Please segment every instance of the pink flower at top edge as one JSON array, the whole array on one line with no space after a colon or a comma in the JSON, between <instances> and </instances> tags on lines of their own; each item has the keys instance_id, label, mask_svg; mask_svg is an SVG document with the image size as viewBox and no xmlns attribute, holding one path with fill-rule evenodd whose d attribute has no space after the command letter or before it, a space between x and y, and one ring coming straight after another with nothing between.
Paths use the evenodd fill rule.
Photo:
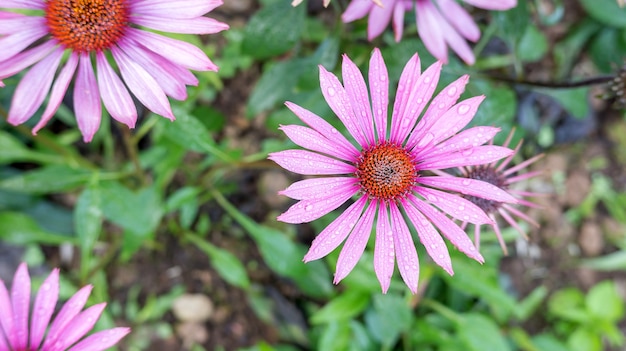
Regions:
<instances>
[{"instance_id":1,"label":"pink flower at top edge","mask_svg":"<svg viewBox=\"0 0 626 351\"><path fill-rule=\"evenodd\" d=\"M303 2L303 0L293 0L291 4L293 7L297 6ZM330 0L323 0L323 5L324 7L328 7Z\"/></svg>"},{"instance_id":2,"label":"pink flower at top edge","mask_svg":"<svg viewBox=\"0 0 626 351\"><path fill-rule=\"evenodd\" d=\"M82 311L91 291L92 286L85 286L66 302L51 324L50 321L58 299L59 287L59 269L54 269L41 286L35 299L29 325L29 311L31 288L31 283L26 264L21 264L15 273L10 293L1 279L0 282L0 350L27 351L33 350L48 351L97 351L104 350L112 346L130 332L130 328L115 328L98 332L83 338L94 326L105 307L105 303L95 305Z\"/></svg>"},{"instance_id":3,"label":"pink flower at top edge","mask_svg":"<svg viewBox=\"0 0 626 351\"><path fill-rule=\"evenodd\" d=\"M281 222L302 223L313 221L334 210L354 196L356 200L316 237L304 259L305 263L326 256L345 240L337 264L335 284L346 277L359 260L367 244L371 231L375 227L374 268L384 293L388 290L396 261L402 278L413 293L417 292L419 271L417 252L405 218L409 220L430 257L448 273L453 274L450 256L441 234L461 251L479 262L484 260L463 230L446 215L475 224L491 224L492 220L477 206L453 192L486 197L493 201L515 203L516 199L502 189L482 181L456 177L427 175L429 171L454 167L486 164L511 155L513 151L504 147L483 144L492 139L500 128L476 127L461 131L473 118L484 96L473 97L456 103L469 79L466 75L453 82L430 101L439 79L442 63L437 62L421 73L419 55L414 55L405 67L400 78L390 123L388 124L389 82L387 70L379 50L375 48L369 64L369 90L361 73L354 63L344 54L342 68L343 86L336 76L320 66L321 91L326 101L357 143L357 147L322 118L290 101L285 104L308 126L288 125L280 127L295 144L309 150L288 150L270 154L269 158L287 170L304 175L321 176L296 182L280 193L299 201L278 217Z\"/></svg>"},{"instance_id":4,"label":"pink flower at top edge","mask_svg":"<svg viewBox=\"0 0 626 351\"><path fill-rule=\"evenodd\" d=\"M532 171L524 173L519 172L543 157L543 154L537 155L514 166L507 168L522 145L521 140L514 149L515 153L503 160L483 165L458 167L462 177L473 179L479 179L494 185L515 197L520 205L527 207L538 208L539 206L525 198L542 196L544 194L515 189L515 184L540 175L542 171ZM523 237L527 238L526 233L518 224L514 216L538 228L539 224L527 215L508 203L503 203L483 198L482 196L464 195L464 197L485 211L492 220L491 225L504 253L508 254L497 220L498 214ZM480 248L481 226L475 223L474 230L474 243L476 247ZM514 133L513 129L502 146L508 147ZM436 172L444 177L449 174L442 172ZM461 227L466 228L468 223L464 222Z\"/></svg>"},{"instance_id":5,"label":"pink flower at top edge","mask_svg":"<svg viewBox=\"0 0 626 351\"><path fill-rule=\"evenodd\" d=\"M181 101L187 98L186 85L197 85L197 78L188 70L217 71L218 67L198 48L193 45L142 29L139 26L163 32L195 34L210 34L225 30L229 26L203 15L222 4L221 0L82 0L2 0L0 9L11 9L37 11L32 15L0 11L0 81L31 67L17 86L8 115L8 122L14 125L22 124L32 117L49 94L49 101L38 124L32 129L35 135L55 114L72 80L74 81L73 95L74 109L78 126L86 143L91 140L99 127L102 115L101 103L113 118L131 128L135 127L137 112L131 94L151 111L167 118L174 119L167 96ZM111 57L118 68L122 79L110 63ZM66 53L70 54L63 65L62 58Z\"/></svg>"},{"instance_id":6,"label":"pink flower at top edge","mask_svg":"<svg viewBox=\"0 0 626 351\"><path fill-rule=\"evenodd\" d=\"M468 64L474 64L476 58L466 40L476 42L480 37L480 30L468 12L454 0L352 0L342 17L343 22L348 23L369 15L368 24L368 39L372 40L381 34L392 21L396 41L400 41L403 34L405 12L410 11L415 8L418 33L429 52L439 60L447 62L447 47L449 46ZM491 10L507 10L517 6L517 0L463 0L467 3L480 8Z\"/></svg>"}]
</instances>

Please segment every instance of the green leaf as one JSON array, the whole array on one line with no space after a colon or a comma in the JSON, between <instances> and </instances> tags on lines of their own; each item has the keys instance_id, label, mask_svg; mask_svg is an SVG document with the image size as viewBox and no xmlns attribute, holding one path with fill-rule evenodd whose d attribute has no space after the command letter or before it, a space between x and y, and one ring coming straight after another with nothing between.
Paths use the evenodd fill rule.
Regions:
<instances>
[{"instance_id":1,"label":"green leaf","mask_svg":"<svg viewBox=\"0 0 626 351\"><path fill-rule=\"evenodd\" d=\"M374 295L373 302L373 308L366 313L365 318L366 324L372 336L382 343L383 346L389 348L395 344L401 333L406 331L410 328L412 321L412 315L410 307L406 301L400 296L388 294L389 295Z\"/></svg>"},{"instance_id":2,"label":"green leaf","mask_svg":"<svg viewBox=\"0 0 626 351\"><path fill-rule=\"evenodd\" d=\"M540 60L546 54L548 47L548 43L545 35L533 25L529 25L526 29L524 34L518 44L517 51L517 58L522 61L533 62Z\"/></svg>"},{"instance_id":3,"label":"green leaf","mask_svg":"<svg viewBox=\"0 0 626 351\"><path fill-rule=\"evenodd\" d=\"M596 32L602 28L598 23L588 18L585 18L568 31L567 37L554 45L554 58L557 68L555 76L560 80L569 78L570 71L581 51L587 42Z\"/></svg>"},{"instance_id":4,"label":"green leaf","mask_svg":"<svg viewBox=\"0 0 626 351\"><path fill-rule=\"evenodd\" d=\"M304 27L305 11L305 6L292 7L287 5L284 1L278 1L263 8L254 14L248 23L244 31L244 39L242 45L242 52L255 58L262 59L282 54L294 47L299 38Z\"/></svg>"},{"instance_id":5,"label":"green leaf","mask_svg":"<svg viewBox=\"0 0 626 351\"><path fill-rule=\"evenodd\" d=\"M479 314L468 314L463 316L462 320L457 327L458 337L463 341L466 346L465 350L472 351L503 351L512 350L504 338L498 326L491 319Z\"/></svg>"},{"instance_id":6,"label":"green leaf","mask_svg":"<svg viewBox=\"0 0 626 351\"><path fill-rule=\"evenodd\" d=\"M226 250L219 248L195 235L187 234L186 237L188 239L208 256L212 265L224 280L233 285L244 289L248 289L250 285L250 282L245 268L238 258Z\"/></svg>"},{"instance_id":7,"label":"green leaf","mask_svg":"<svg viewBox=\"0 0 626 351\"><path fill-rule=\"evenodd\" d=\"M518 43L523 37L530 22L530 16L527 1L519 1L517 6L515 8L505 11L499 11L493 12L494 19L499 27L498 35L508 43L511 48L516 48Z\"/></svg>"},{"instance_id":8,"label":"green leaf","mask_svg":"<svg viewBox=\"0 0 626 351\"><path fill-rule=\"evenodd\" d=\"M626 28L626 9L619 6L615 0L580 0L580 3L591 17L607 25L622 28Z\"/></svg>"},{"instance_id":9,"label":"green leaf","mask_svg":"<svg viewBox=\"0 0 626 351\"><path fill-rule=\"evenodd\" d=\"M570 351L602 351L602 344L600 336L585 327L579 327L568 337L567 342Z\"/></svg>"},{"instance_id":10,"label":"green leaf","mask_svg":"<svg viewBox=\"0 0 626 351\"><path fill-rule=\"evenodd\" d=\"M34 219L22 213L8 212L0 212L0 239L5 242L18 245L36 244L57 245L64 243L78 244L76 238L65 235L44 230L38 225Z\"/></svg>"},{"instance_id":11,"label":"green leaf","mask_svg":"<svg viewBox=\"0 0 626 351\"><path fill-rule=\"evenodd\" d=\"M320 337L318 345L317 350L335 350L340 351L347 350L350 344L351 338L350 327L349 323L333 321L326 326L323 331Z\"/></svg>"},{"instance_id":12,"label":"green leaf","mask_svg":"<svg viewBox=\"0 0 626 351\"><path fill-rule=\"evenodd\" d=\"M584 260L582 263L583 266L598 270L607 271L622 270L626 270L626 251L622 250L596 258Z\"/></svg>"},{"instance_id":13,"label":"green leaf","mask_svg":"<svg viewBox=\"0 0 626 351\"><path fill-rule=\"evenodd\" d=\"M312 315L310 320L312 324L318 324L329 323L337 321L345 321L361 313L367 306L370 300L370 294L354 290L348 290L332 300L322 308Z\"/></svg>"},{"instance_id":14,"label":"green leaf","mask_svg":"<svg viewBox=\"0 0 626 351\"><path fill-rule=\"evenodd\" d=\"M619 321L624 315L624 303L617 290L614 282L610 281L605 281L597 284L588 292L585 301L588 311L599 319L614 322Z\"/></svg>"},{"instance_id":15,"label":"green leaf","mask_svg":"<svg viewBox=\"0 0 626 351\"><path fill-rule=\"evenodd\" d=\"M102 228L103 212L101 206L101 198L98 183L95 181L82 191L78 199L74 211L74 215L75 231L78 238L81 252L81 273L85 275L91 265L92 251L99 236Z\"/></svg>"},{"instance_id":16,"label":"green leaf","mask_svg":"<svg viewBox=\"0 0 626 351\"><path fill-rule=\"evenodd\" d=\"M584 295L578 290L574 288L565 288L554 293L548 301L548 312L551 314L564 319L580 323L585 323L588 319L588 315L584 309Z\"/></svg>"},{"instance_id":17,"label":"green leaf","mask_svg":"<svg viewBox=\"0 0 626 351\"><path fill-rule=\"evenodd\" d=\"M611 73L615 71L617 67L621 67L625 56L626 56L626 29L604 28L590 41L589 53L593 61L601 71Z\"/></svg>"},{"instance_id":18,"label":"green leaf","mask_svg":"<svg viewBox=\"0 0 626 351\"><path fill-rule=\"evenodd\" d=\"M0 189L33 194L43 194L63 192L73 190L85 184L91 178L91 172L60 165L51 165L4 179L0 181Z\"/></svg>"},{"instance_id":19,"label":"green leaf","mask_svg":"<svg viewBox=\"0 0 626 351\"><path fill-rule=\"evenodd\" d=\"M201 190L198 187L186 186L176 190L173 194L169 196L165 204L164 209L166 213L170 213L179 209L185 204L194 201L197 197Z\"/></svg>"},{"instance_id":20,"label":"green leaf","mask_svg":"<svg viewBox=\"0 0 626 351\"><path fill-rule=\"evenodd\" d=\"M254 88L248 101L247 114L251 118L259 113L274 107L279 103L283 103L292 94L301 74L303 73L302 68L303 63L309 62L303 59L296 59L288 61L275 63L268 69L266 69Z\"/></svg>"},{"instance_id":21,"label":"green leaf","mask_svg":"<svg viewBox=\"0 0 626 351\"><path fill-rule=\"evenodd\" d=\"M475 96L484 94L486 97L479 108L476 115L470 123L468 127L475 126L490 125L497 126L506 131L512 129L516 111L517 101L515 93L507 86L493 84L492 82L486 80L476 79L471 79L467 86L467 96ZM506 135L504 132L495 137L504 139Z\"/></svg>"},{"instance_id":22,"label":"green leaf","mask_svg":"<svg viewBox=\"0 0 626 351\"><path fill-rule=\"evenodd\" d=\"M529 318L534 315L537 309L542 304L548 293L548 289L544 286L539 286L532 291L526 298L518 303L518 307L514 311L516 317L521 321L525 321Z\"/></svg>"},{"instance_id":23,"label":"green leaf","mask_svg":"<svg viewBox=\"0 0 626 351\"><path fill-rule=\"evenodd\" d=\"M558 339L554 336L550 334L542 334L535 336L532 340L537 349L542 351L546 350L553 351L572 351Z\"/></svg>"}]
</instances>

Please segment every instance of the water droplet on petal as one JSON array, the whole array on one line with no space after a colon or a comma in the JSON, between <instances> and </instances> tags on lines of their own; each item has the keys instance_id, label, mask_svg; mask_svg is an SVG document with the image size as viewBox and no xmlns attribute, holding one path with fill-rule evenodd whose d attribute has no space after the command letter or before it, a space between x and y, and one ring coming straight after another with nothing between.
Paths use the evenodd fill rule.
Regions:
<instances>
[{"instance_id":1,"label":"water droplet on petal","mask_svg":"<svg viewBox=\"0 0 626 351\"><path fill-rule=\"evenodd\" d=\"M466 104L463 104L458 106L458 110L457 110L459 114L465 114L470 110L470 106Z\"/></svg>"},{"instance_id":2,"label":"water droplet on petal","mask_svg":"<svg viewBox=\"0 0 626 351\"><path fill-rule=\"evenodd\" d=\"M462 182L462 184L466 186L470 185L471 181L468 179L464 179Z\"/></svg>"},{"instance_id":3,"label":"water droplet on petal","mask_svg":"<svg viewBox=\"0 0 626 351\"><path fill-rule=\"evenodd\" d=\"M311 211L313 208L314 207L310 204L305 207L305 211Z\"/></svg>"},{"instance_id":4,"label":"water droplet on petal","mask_svg":"<svg viewBox=\"0 0 626 351\"><path fill-rule=\"evenodd\" d=\"M417 145L417 147L422 148L428 145L434 138L435 137L433 133L429 132L428 132L421 138Z\"/></svg>"},{"instance_id":5,"label":"water droplet on petal","mask_svg":"<svg viewBox=\"0 0 626 351\"><path fill-rule=\"evenodd\" d=\"M468 156L472 154L473 152L473 148L468 148L470 149L465 149L467 150L462 151L462 155L464 156Z\"/></svg>"},{"instance_id":6,"label":"water droplet on petal","mask_svg":"<svg viewBox=\"0 0 626 351\"><path fill-rule=\"evenodd\" d=\"M457 90L457 88L453 86L448 89L447 94L451 97L452 97L456 94Z\"/></svg>"},{"instance_id":7,"label":"water droplet on petal","mask_svg":"<svg viewBox=\"0 0 626 351\"><path fill-rule=\"evenodd\" d=\"M334 96L335 94L335 89L333 88L328 88L327 92L330 96Z\"/></svg>"}]
</instances>

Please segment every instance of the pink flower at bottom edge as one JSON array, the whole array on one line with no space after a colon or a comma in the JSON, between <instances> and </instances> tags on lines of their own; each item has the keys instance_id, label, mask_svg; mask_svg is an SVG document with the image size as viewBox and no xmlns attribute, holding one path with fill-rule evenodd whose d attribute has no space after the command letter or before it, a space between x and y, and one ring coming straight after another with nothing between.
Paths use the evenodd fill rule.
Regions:
<instances>
[{"instance_id":1,"label":"pink flower at bottom edge","mask_svg":"<svg viewBox=\"0 0 626 351\"><path fill-rule=\"evenodd\" d=\"M26 264L22 263L18 268L14 276L10 294L2 280L0 280L0 350L25 351L37 350L44 351L100 351L109 348L130 332L130 328L115 328L98 332L83 338L94 326L105 307L105 303L95 305L81 312L90 294L92 287L88 285L84 287L68 300L56 316L53 322L49 324L57 302L59 289L59 269L54 269L41 286L35 299L29 327L29 312L31 283Z\"/></svg>"},{"instance_id":2,"label":"pink flower at bottom edge","mask_svg":"<svg viewBox=\"0 0 626 351\"><path fill-rule=\"evenodd\" d=\"M494 201L515 203L516 199L502 189L483 181L446 176L430 176L430 171L455 167L486 164L511 155L513 151L504 147L483 144L492 139L500 128L476 127L460 131L471 121L485 96L479 96L457 102L468 80L468 76L463 76L445 88L431 101L441 70L441 61L422 72L417 54L412 57L402 72L388 129L389 80L386 67L379 50L375 48L369 64L369 90L358 67L344 54L342 68L343 86L336 76L320 66L321 91L326 101L357 143L358 148L322 118L292 102L285 103L307 126L287 125L280 128L296 144L308 150L288 150L270 154L269 158L287 170L304 175L323 176L296 182L280 193L299 201L278 217L280 221L296 224L313 221L334 210L354 196L356 200L316 237L304 258L306 262L324 257L346 240L338 259L334 282L338 283L354 268L363 253L373 228L375 232L374 268L384 293L388 290L396 261L402 278L413 293L417 291L419 272L417 252L405 216L410 221L430 257L448 273L453 274L450 256L441 234L461 251L479 262L484 260L464 231L447 216L476 224L489 224L493 221L477 206L453 192L485 197Z\"/></svg>"}]
</instances>

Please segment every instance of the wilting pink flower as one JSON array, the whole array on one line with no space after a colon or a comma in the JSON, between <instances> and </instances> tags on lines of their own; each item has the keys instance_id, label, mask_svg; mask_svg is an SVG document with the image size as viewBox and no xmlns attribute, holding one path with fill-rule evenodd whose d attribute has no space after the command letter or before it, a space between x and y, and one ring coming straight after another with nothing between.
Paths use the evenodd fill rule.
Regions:
<instances>
[{"instance_id":1,"label":"wilting pink flower","mask_svg":"<svg viewBox=\"0 0 626 351\"><path fill-rule=\"evenodd\" d=\"M202 15L222 4L221 0L1 0L0 8L39 11L33 15L0 11L0 81L16 74L32 65L17 87L10 107L8 122L17 125L25 122L35 113L51 89L49 102L33 133L41 129L52 117L60 105L70 83L74 79L73 102L77 123L85 141L90 141L99 127L101 119L101 100L109 114L115 119L133 129L137 118L137 111L129 91L143 104L155 113L173 120L174 118L167 96L180 100L187 99L186 85L195 85L199 82L189 70L216 71L217 67L200 49L188 43L141 29L140 26L164 32L202 34L214 33L227 29L227 25ZM109 63L109 55L114 60L122 79ZM68 51L69 57L62 66L62 57Z\"/></svg>"},{"instance_id":2,"label":"wilting pink flower","mask_svg":"<svg viewBox=\"0 0 626 351\"><path fill-rule=\"evenodd\" d=\"M517 198L517 203L524 206L536 208L540 206L524 198L541 196L544 194L515 189L515 183L540 175L542 171L519 172L544 156L543 154L537 155L514 166L507 168L522 145L521 140L514 149L515 153L503 160L483 165L459 167L461 176L470 179L481 180L496 186ZM527 215L510 204L487 199L482 196L464 195L465 198L485 211L492 220L491 225L505 254L507 250L496 218L498 214L508 223L519 232L522 237L527 238L526 234L512 215L538 228L539 224ZM474 224L474 245L479 249L481 232L481 224ZM503 146L507 148L514 134L514 129L509 134ZM436 173L445 176L449 174L440 171ZM468 223L464 222L461 227L466 228Z\"/></svg>"},{"instance_id":3,"label":"wilting pink flower","mask_svg":"<svg viewBox=\"0 0 626 351\"><path fill-rule=\"evenodd\" d=\"M285 103L308 127L296 125L281 126L281 130L297 145L310 150L289 150L273 153L269 157L285 169L299 174L325 176L296 182L280 193L299 201L277 218L288 223L309 222L325 215L356 195L358 199L317 236L304 258L306 262L326 256L347 238L338 259L335 284L344 278L357 263L365 248L376 218L375 232L374 269L384 292L388 290L396 258L401 276L412 291L417 292L419 268L417 252L404 216L412 223L422 243L433 260L449 273L453 274L450 257L440 233L461 251L480 262L484 260L463 230L445 215L475 224L489 224L493 221L477 206L458 195L449 193L444 190L483 197L500 202L515 202L514 198L505 191L489 183L471 179L428 175L427 171L488 163L511 155L512 150L503 147L483 144L492 139L499 129L494 127L474 127L459 133L472 119L485 96L479 96L457 102L469 78L466 74L442 90L432 101L419 121L419 117L431 99L439 78L442 64L438 61L421 74L418 54L414 55L405 67L401 76L389 126L388 121L388 73L380 52L375 49L369 64L369 94L364 78L354 63L344 54L342 68L343 86L337 77L320 66L320 83L324 98L357 143L356 147L321 117L293 103Z\"/></svg>"},{"instance_id":4,"label":"wilting pink flower","mask_svg":"<svg viewBox=\"0 0 626 351\"><path fill-rule=\"evenodd\" d=\"M451 47L465 62L471 65L475 62L475 57L466 40L476 42L480 37L480 30L468 12L454 0L353 0L341 17L344 23L348 23L369 15L368 26L368 39L371 40L380 35L392 21L396 41L400 41L403 34L405 12L410 11L415 7L418 33L429 52L439 60L447 63L447 46ZM467 3L480 8L491 10L507 10L516 6L518 0L463 0Z\"/></svg>"},{"instance_id":5,"label":"wilting pink flower","mask_svg":"<svg viewBox=\"0 0 626 351\"><path fill-rule=\"evenodd\" d=\"M57 302L59 289L59 270L55 269L42 284L35 299L29 327L29 311L31 287L31 282L26 265L21 263L15 274L10 295L3 281L0 280L0 350L25 351L37 350L44 351L95 351L104 350L114 345L123 337L130 332L130 328L115 328L95 333L81 340L94 326L105 307L105 303L95 305L81 312L91 291L92 286L85 286L66 302L50 326L49 323Z\"/></svg>"}]
</instances>

